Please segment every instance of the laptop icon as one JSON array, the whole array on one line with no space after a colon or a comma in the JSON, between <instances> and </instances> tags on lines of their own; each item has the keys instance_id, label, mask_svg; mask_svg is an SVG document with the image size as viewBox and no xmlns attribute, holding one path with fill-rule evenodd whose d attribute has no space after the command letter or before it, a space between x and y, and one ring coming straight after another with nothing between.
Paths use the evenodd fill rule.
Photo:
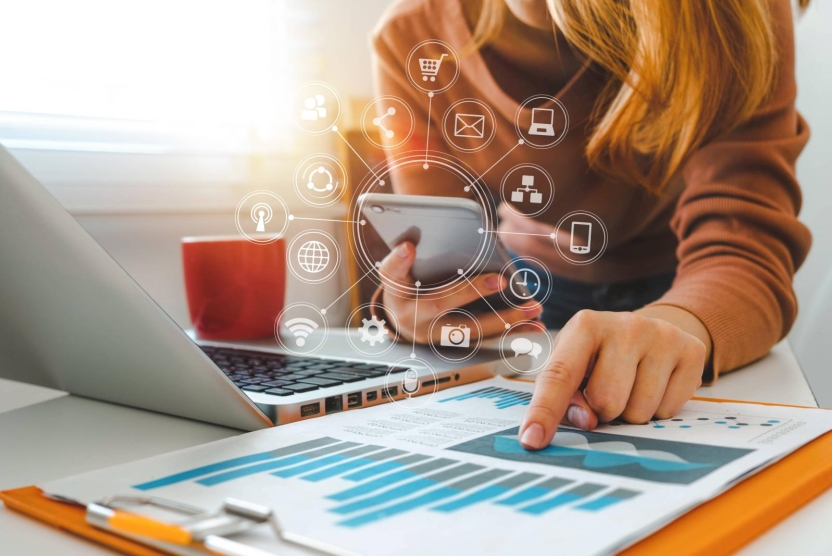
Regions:
<instances>
[{"instance_id":1,"label":"laptop icon","mask_svg":"<svg viewBox=\"0 0 832 556\"><path fill-rule=\"evenodd\" d=\"M554 121L554 110L546 108L532 108L532 122L528 132L530 135L547 136L554 136L555 133L553 125Z\"/></svg>"}]
</instances>

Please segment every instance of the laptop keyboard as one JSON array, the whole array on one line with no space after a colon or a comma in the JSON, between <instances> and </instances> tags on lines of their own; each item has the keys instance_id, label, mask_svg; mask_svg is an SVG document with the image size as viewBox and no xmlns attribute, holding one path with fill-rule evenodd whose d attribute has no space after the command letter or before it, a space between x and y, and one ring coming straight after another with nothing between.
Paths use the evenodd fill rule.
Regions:
<instances>
[{"instance_id":1,"label":"laptop keyboard","mask_svg":"<svg viewBox=\"0 0 832 556\"><path fill-rule=\"evenodd\" d=\"M211 359L234 383L244 391L262 393L282 397L340 385L346 383L355 383L372 378L384 376L388 373L400 373L406 371L407 367L394 367L372 363L359 363L319 358L288 355L206 346L199 346Z\"/></svg>"}]
</instances>

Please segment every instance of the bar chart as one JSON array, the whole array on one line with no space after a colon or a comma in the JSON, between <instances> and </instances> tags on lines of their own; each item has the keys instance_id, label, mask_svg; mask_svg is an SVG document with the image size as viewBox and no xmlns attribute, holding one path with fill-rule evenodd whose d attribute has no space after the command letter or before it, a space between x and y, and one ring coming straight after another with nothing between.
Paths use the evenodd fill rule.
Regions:
<instances>
[{"instance_id":1,"label":"bar chart","mask_svg":"<svg viewBox=\"0 0 832 556\"><path fill-rule=\"evenodd\" d=\"M515 406L528 406L532 397L532 393L518 391L497 387L487 387L464 394L439 400L439 403L445 403L455 401L462 401L476 398L493 400L494 404L497 409L505 409Z\"/></svg>"},{"instance_id":2,"label":"bar chart","mask_svg":"<svg viewBox=\"0 0 832 556\"><path fill-rule=\"evenodd\" d=\"M376 445L344 441L330 437L322 437L268 451L220 461L135 485L135 489L146 492L182 483L193 484L208 488L253 476L269 481L292 481L295 488L303 488L303 484L333 481L333 492L324 496L326 507L337 525L354 529L398 515L420 510L449 514L485 504L511 509L520 515L537 516L559 509L567 511L598 512L632 499L642 493L601 483L586 483L551 475L517 471L465 462L452 458L430 456Z\"/></svg>"}]
</instances>

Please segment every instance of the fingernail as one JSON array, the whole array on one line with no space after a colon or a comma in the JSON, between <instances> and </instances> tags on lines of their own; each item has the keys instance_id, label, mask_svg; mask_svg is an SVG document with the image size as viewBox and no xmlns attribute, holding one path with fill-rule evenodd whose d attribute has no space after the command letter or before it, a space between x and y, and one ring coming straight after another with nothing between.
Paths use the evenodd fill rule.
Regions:
<instances>
[{"instance_id":1,"label":"fingernail","mask_svg":"<svg viewBox=\"0 0 832 556\"><path fill-rule=\"evenodd\" d=\"M504 285L503 277L499 275L491 275L486 278L485 284L488 289L492 291L498 291L502 289Z\"/></svg>"},{"instance_id":2,"label":"fingernail","mask_svg":"<svg viewBox=\"0 0 832 556\"><path fill-rule=\"evenodd\" d=\"M523 445L538 448L542 446L544 435L544 429L539 423L533 423L526 427L522 435L520 440Z\"/></svg>"},{"instance_id":3,"label":"fingernail","mask_svg":"<svg viewBox=\"0 0 832 556\"><path fill-rule=\"evenodd\" d=\"M403 243L403 244L398 245L396 248L396 255L401 258L406 258L408 255L408 245Z\"/></svg>"},{"instance_id":4,"label":"fingernail","mask_svg":"<svg viewBox=\"0 0 832 556\"><path fill-rule=\"evenodd\" d=\"M585 409L576 405L571 405L567 411L567 418L570 423L579 428L585 430L589 430L589 415Z\"/></svg>"}]
</instances>

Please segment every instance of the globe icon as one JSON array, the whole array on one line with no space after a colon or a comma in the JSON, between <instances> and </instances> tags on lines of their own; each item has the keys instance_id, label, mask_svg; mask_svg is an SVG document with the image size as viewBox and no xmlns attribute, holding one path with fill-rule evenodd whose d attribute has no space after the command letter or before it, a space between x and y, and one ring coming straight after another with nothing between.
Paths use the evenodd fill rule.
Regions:
<instances>
[{"instance_id":1,"label":"globe icon","mask_svg":"<svg viewBox=\"0 0 832 556\"><path fill-rule=\"evenodd\" d=\"M303 270L312 274L318 273L324 270L328 265L330 258L330 253L328 248L322 243L318 241L310 240L301 245L297 255L298 263Z\"/></svg>"}]
</instances>

